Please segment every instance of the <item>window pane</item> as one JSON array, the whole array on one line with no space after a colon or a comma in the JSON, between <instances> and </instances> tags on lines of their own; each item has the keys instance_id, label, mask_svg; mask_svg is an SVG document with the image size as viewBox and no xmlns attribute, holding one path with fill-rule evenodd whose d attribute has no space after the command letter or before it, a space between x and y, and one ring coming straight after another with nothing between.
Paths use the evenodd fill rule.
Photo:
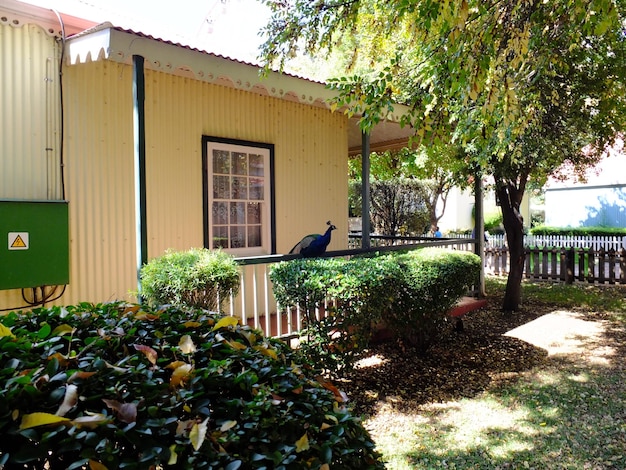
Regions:
<instances>
[{"instance_id":1,"label":"window pane","mask_svg":"<svg viewBox=\"0 0 626 470\"><path fill-rule=\"evenodd\" d=\"M261 204L257 203L248 203L247 208L247 224L251 225L252 224L261 224Z\"/></svg>"},{"instance_id":2,"label":"window pane","mask_svg":"<svg viewBox=\"0 0 626 470\"><path fill-rule=\"evenodd\" d=\"M248 175L247 153L233 152L232 155L232 174L243 175Z\"/></svg>"},{"instance_id":3,"label":"window pane","mask_svg":"<svg viewBox=\"0 0 626 470\"><path fill-rule=\"evenodd\" d=\"M264 200L264 178L249 178L249 199L254 200Z\"/></svg>"},{"instance_id":4,"label":"window pane","mask_svg":"<svg viewBox=\"0 0 626 470\"><path fill-rule=\"evenodd\" d=\"M245 224L245 213L246 207L245 209L246 203L230 203L230 224L241 224L241 225Z\"/></svg>"},{"instance_id":5,"label":"window pane","mask_svg":"<svg viewBox=\"0 0 626 470\"><path fill-rule=\"evenodd\" d=\"M230 174L230 152L225 150L213 150L213 173L226 174Z\"/></svg>"},{"instance_id":6,"label":"window pane","mask_svg":"<svg viewBox=\"0 0 626 470\"><path fill-rule=\"evenodd\" d=\"M228 248L228 227L213 227L213 248Z\"/></svg>"},{"instance_id":7,"label":"window pane","mask_svg":"<svg viewBox=\"0 0 626 470\"><path fill-rule=\"evenodd\" d=\"M245 238L246 226L230 226L230 248L245 248Z\"/></svg>"},{"instance_id":8,"label":"window pane","mask_svg":"<svg viewBox=\"0 0 626 470\"><path fill-rule=\"evenodd\" d=\"M244 177L232 177L232 188L231 199L247 199L248 197L247 184L248 186L248 178Z\"/></svg>"},{"instance_id":9,"label":"window pane","mask_svg":"<svg viewBox=\"0 0 626 470\"><path fill-rule=\"evenodd\" d=\"M212 223L216 225L224 225L228 224L228 202L213 202L212 207Z\"/></svg>"},{"instance_id":10,"label":"window pane","mask_svg":"<svg viewBox=\"0 0 626 470\"><path fill-rule=\"evenodd\" d=\"M243 253L266 253L270 248L270 221L268 191L271 187L270 172L271 152L264 148L235 143L207 143L210 161L206 170L208 174L208 204L209 246L234 250Z\"/></svg>"},{"instance_id":11,"label":"window pane","mask_svg":"<svg viewBox=\"0 0 626 470\"><path fill-rule=\"evenodd\" d=\"M261 239L261 226L248 226L248 247L258 247L262 246Z\"/></svg>"},{"instance_id":12,"label":"window pane","mask_svg":"<svg viewBox=\"0 0 626 470\"><path fill-rule=\"evenodd\" d=\"M213 197L217 199L229 199L230 193L230 176L213 176Z\"/></svg>"},{"instance_id":13,"label":"window pane","mask_svg":"<svg viewBox=\"0 0 626 470\"><path fill-rule=\"evenodd\" d=\"M258 154L249 154L249 174L252 176L264 176L263 156Z\"/></svg>"}]
</instances>

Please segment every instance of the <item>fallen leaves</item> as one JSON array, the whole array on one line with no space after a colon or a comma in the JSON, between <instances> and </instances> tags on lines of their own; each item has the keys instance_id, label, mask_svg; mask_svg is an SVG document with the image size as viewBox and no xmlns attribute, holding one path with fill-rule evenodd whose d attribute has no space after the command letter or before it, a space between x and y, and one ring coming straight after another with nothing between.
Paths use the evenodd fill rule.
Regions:
<instances>
[{"instance_id":1,"label":"fallen leaves","mask_svg":"<svg viewBox=\"0 0 626 470\"><path fill-rule=\"evenodd\" d=\"M67 418L48 413L40 412L35 413L27 414L23 416L20 424L19 430L23 430L41 426L64 423L68 423L70 420Z\"/></svg>"},{"instance_id":2,"label":"fallen leaves","mask_svg":"<svg viewBox=\"0 0 626 470\"><path fill-rule=\"evenodd\" d=\"M55 414L62 417L66 415L76 404L78 401L78 389L76 385L70 384L66 386L65 392L64 399L62 403Z\"/></svg>"},{"instance_id":3,"label":"fallen leaves","mask_svg":"<svg viewBox=\"0 0 626 470\"><path fill-rule=\"evenodd\" d=\"M134 403L123 403L116 400L106 399L101 399L109 408L113 410L118 419L123 422L129 424L135 422L137 417L137 405Z\"/></svg>"},{"instance_id":4,"label":"fallen leaves","mask_svg":"<svg viewBox=\"0 0 626 470\"><path fill-rule=\"evenodd\" d=\"M194 449L198 451L202 445L206 437L207 430L208 424L208 417L203 422L199 423L195 423L192 427L189 436L190 440Z\"/></svg>"},{"instance_id":5,"label":"fallen leaves","mask_svg":"<svg viewBox=\"0 0 626 470\"><path fill-rule=\"evenodd\" d=\"M465 332L452 334L423 354L392 341L375 345L368 350L367 356L337 387L346 392L355 406L355 414L373 415L382 404L391 405L400 411L414 409L426 403L437 403L474 396L502 378L528 370L546 360L546 351L514 338L505 337L500 334L533 318L533 314L503 315L492 298L492 304L481 311L469 314L465 319ZM366 359L376 357L376 361Z\"/></svg>"},{"instance_id":6,"label":"fallen leaves","mask_svg":"<svg viewBox=\"0 0 626 470\"><path fill-rule=\"evenodd\" d=\"M191 354L195 353L197 349L192 339L189 335L183 335L180 340L178 345L181 350L182 354Z\"/></svg>"},{"instance_id":7,"label":"fallen leaves","mask_svg":"<svg viewBox=\"0 0 626 470\"><path fill-rule=\"evenodd\" d=\"M0 324L0 337L4 337L9 336L7 337L15 338L15 336L8 327L4 326L5 325Z\"/></svg>"}]
</instances>

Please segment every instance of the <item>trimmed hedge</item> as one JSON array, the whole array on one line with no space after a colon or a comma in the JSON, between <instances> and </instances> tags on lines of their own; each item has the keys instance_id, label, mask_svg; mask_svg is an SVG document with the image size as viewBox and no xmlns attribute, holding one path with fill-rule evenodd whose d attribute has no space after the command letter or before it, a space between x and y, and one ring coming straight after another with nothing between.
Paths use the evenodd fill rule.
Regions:
<instances>
[{"instance_id":1,"label":"trimmed hedge","mask_svg":"<svg viewBox=\"0 0 626 470\"><path fill-rule=\"evenodd\" d=\"M626 228L593 227L559 227L539 226L531 229L530 232L534 235L572 236L626 236Z\"/></svg>"},{"instance_id":2,"label":"trimmed hedge","mask_svg":"<svg viewBox=\"0 0 626 470\"><path fill-rule=\"evenodd\" d=\"M299 306L307 315L306 341L301 344L305 353L335 373L340 373L354 362L368 345L375 327L383 323L399 337L423 351L437 341L450 324L447 313L477 280L480 272L480 258L472 253L434 248L427 248L406 253L350 259L300 259L276 264L269 270L276 298L280 306ZM325 299L334 299L328 316L319 321L313 313L316 307L322 305Z\"/></svg>"},{"instance_id":3,"label":"trimmed hedge","mask_svg":"<svg viewBox=\"0 0 626 470\"><path fill-rule=\"evenodd\" d=\"M150 260L141 270L141 276L142 294L144 301L152 305L164 305L168 304L186 308L203 308L213 311L219 310L221 301L228 298L231 293L237 294L240 283L240 276L239 267L233 256L220 250L210 250L202 248L195 248L184 252L168 251L163 255Z\"/></svg>"},{"instance_id":4,"label":"trimmed hedge","mask_svg":"<svg viewBox=\"0 0 626 470\"><path fill-rule=\"evenodd\" d=\"M108 469L223 469L384 468L367 432L347 408L342 394L328 382L314 379L312 368L283 342L263 337L260 332L237 324L237 319L170 307L158 311L135 305L114 304L80 305L11 313L0 319L0 468L37 470Z\"/></svg>"},{"instance_id":5,"label":"trimmed hedge","mask_svg":"<svg viewBox=\"0 0 626 470\"><path fill-rule=\"evenodd\" d=\"M399 337L421 350L425 351L439 340L449 329L452 324L447 314L468 291L471 286L478 285L482 259L473 253L435 248L427 248L412 251L399 257L398 261L401 268L403 282L396 291L396 297L385 314L385 323Z\"/></svg>"}]
</instances>

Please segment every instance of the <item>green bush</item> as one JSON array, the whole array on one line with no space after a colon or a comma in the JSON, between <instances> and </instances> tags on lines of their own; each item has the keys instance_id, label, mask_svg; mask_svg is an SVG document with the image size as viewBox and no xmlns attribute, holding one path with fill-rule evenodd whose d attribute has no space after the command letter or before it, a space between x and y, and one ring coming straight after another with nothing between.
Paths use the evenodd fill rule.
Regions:
<instances>
[{"instance_id":1,"label":"green bush","mask_svg":"<svg viewBox=\"0 0 626 470\"><path fill-rule=\"evenodd\" d=\"M340 375L358 359L371 338L374 324L380 321L383 313L389 303L390 287L401 275L398 271L399 267L391 256L372 258L355 258L349 261L342 259L300 259L274 264L270 270L270 274L276 299L280 306L298 306L305 314L305 327L302 332L301 350L314 363L324 367L326 372ZM315 309L323 304L326 299L332 299L332 303L326 309L328 316L318 319L315 314Z\"/></svg>"},{"instance_id":2,"label":"green bush","mask_svg":"<svg viewBox=\"0 0 626 470\"><path fill-rule=\"evenodd\" d=\"M478 284L481 265L480 258L473 253L435 248L420 249L401 255L398 259L404 278L405 287L398 290L394 299L386 315L386 324L398 336L421 351L425 351L446 333L451 325L447 314L462 296L466 295L470 286Z\"/></svg>"},{"instance_id":3,"label":"green bush","mask_svg":"<svg viewBox=\"0 0 626 470\"><path fill-rule=\"evenodd\" d=\"M384 468L368 434L347 408L340 392L329 383L317 381L303 357L278 340L270 339L229 317L222 318L199 310L183 310L171 307L157 311L119 304L92 305L84 304L64 308L38 309L30 313L10 313L0 319L0 469L97 469L223 469Z\"/></svg>"},{"instance_id":4,"label":"green bush","mask_svg":"<svg viewBox=\"0 0 626 470\"><path fill-rule=\"evenodd\" d=\"M232 256L220 250L211 250L195 248L184 252L167 251L164 255L153 259L141 268L141 277L142 295L145 301L153 305L160 305L169 304L182 307L203 308L214 311L219 310L221 301L228 298L231 292L236 293L239 287L239 267Z\"/></svg>"},{"instance_id":5,"label":"green bush","mask_svg":"<svg viewBox=\"0 0 626 470\"><path fill-rule=\"evenodd\" d=\"M626 228L594 227L559 227L540 226L531 228L530 232L534 235L563 236L626 236Z\"/></svg>"},{"instance_id":6,"label":"green bush","mask_svg":"<svg viewBox=\"0 0 626 470\"><path fill-rule=\"evenodd\" d=\"M351 259L308 259L278 263L271 268L270 275L278 303L282 306L297 306L309 313L302 346L304 353L326 367L328 372L338 374L350 367L368 345L375 327L382 323L398 336L423 352L442 335L449 324L447 313L477 280L480 270L480 258L471 253L431 248L406 253ZM333 299L327 316L318 320L312 312L327 299Z\"/></svg>"},{"instance_id":7,"label":"green bush","mask_svg":"<svg viewBox=\"0 0 626 470\"><path fill-rule=\"evenodd\" d=\"M503 219L501 211L499 210L485 214L484 219L484 230L488 231L491 233L504 233L503 226Z\"/></svg>"}]
</instances>

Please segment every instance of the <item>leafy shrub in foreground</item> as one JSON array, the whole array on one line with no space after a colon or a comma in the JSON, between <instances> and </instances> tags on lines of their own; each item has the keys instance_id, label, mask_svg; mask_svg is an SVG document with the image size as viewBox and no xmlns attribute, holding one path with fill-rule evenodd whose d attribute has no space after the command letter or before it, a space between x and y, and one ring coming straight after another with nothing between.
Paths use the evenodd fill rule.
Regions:
<instances>
[{"instance_id":1,"label":"leafy shrub in foreground","mask_svg":"<svg viewBox=\"0 0 626 470\"><path fill-rule=\"evenodd\" d=\"M238 324L231 316L222 318L199 311L183 311L174 307L157 311L119 304L85 305L11 313L0 319L0 468L9 469L162 469L343 468L348 469L383 468L370 438L359 421L350 414L340 394L331 384L315 380L301 357L280 341L263 337L260 332Z\"/></svg>"},{"instance_id":2,"label":"leafy shrub in foreground","mask_svg":"<svg viewBox=\"0 0 626 470\"><path fill-rule=\"evenodd\" d=\"M155 258L141 268L142 295L149 304L156 305L170 304L183 307L202 308L214 311L219 310L219 303L230 295L231 291L236 294L239 287L239 267L232 256L220 250L212 250L195 248L184 252L168 251L163 255Z\"/></svg>"}]
</instances>

